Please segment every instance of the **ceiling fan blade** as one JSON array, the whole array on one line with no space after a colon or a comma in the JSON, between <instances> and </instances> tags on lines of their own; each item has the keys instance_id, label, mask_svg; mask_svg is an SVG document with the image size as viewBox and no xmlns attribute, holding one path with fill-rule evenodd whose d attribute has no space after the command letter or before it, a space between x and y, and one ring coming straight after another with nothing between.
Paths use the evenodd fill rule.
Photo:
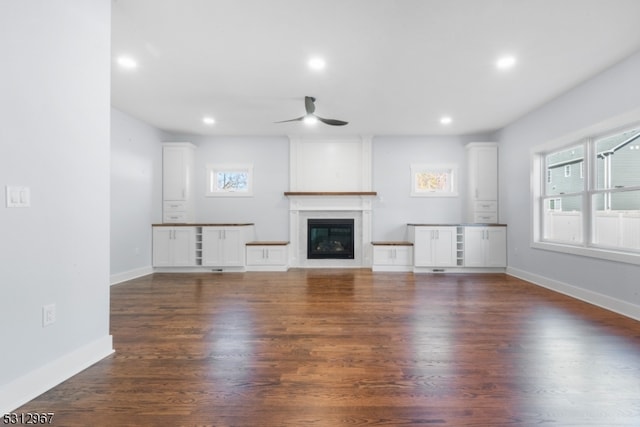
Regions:
<instances>
[{"instance_id":1,"label":"ceiling fan blade","mask_svg":"<svg viewBox=\"0 0 640 427\"><path fill-rule=\"evenodd\" d=\"M313 97L305 96L305 105L306 113L309 114L313 114L315 110L315 104L314 106L315 98Z\"/></svg>"},{"instance_id":2,"label":"ceiling fan blade","mask_svg":"<svg viewBox=\"0 0 640 427\"><path fill-rule=\"evenodd\" d=\"M316 116L315 116L318 120L328 125L337 126L343 126L348 124L348 122L334 119L327 119Z\"/></svg>"},{"instance_id":3,"label":"ceiling fan blade","mask_svg":"<svg viewBox=\"0 0 640 427\"><path fill-rule=\"evenodd\" d=\"M300 121L304 120L305 116L303 116L298 118L287 120L281 121L277 121L273 123L283 123L287 122Z\"/></svg>"}]
</instances>

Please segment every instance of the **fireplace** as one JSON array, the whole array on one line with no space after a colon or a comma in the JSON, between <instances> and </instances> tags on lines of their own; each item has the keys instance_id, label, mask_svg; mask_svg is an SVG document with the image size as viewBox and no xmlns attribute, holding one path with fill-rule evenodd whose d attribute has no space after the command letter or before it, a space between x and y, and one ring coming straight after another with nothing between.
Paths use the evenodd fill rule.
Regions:
<instances>
[{"instance_id":1,"label":"fireplace","mask_svg":"<svg viewBox=\"0 0 640 427\"><path fill-rule=\"evenodd\" d=\"M309 218L307 221L307 259L354 259L354 219L350 218L318 218L320 219Z\"/></svg>"}]
</instances>

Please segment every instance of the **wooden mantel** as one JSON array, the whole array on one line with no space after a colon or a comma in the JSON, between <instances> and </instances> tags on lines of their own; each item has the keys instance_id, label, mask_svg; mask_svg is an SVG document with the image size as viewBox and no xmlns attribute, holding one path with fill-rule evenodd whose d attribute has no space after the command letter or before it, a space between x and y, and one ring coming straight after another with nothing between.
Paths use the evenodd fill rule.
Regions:
<instances>
[{"instance_id":1,"label":"wooden mantel","mask_svg":"<svg viewBox=\"0 0 640 427\"><path fill-rule=\"evenodd\" d=\"M378 192L284 192L284 196L376 196Z\"/></svg>"}]
</instances>

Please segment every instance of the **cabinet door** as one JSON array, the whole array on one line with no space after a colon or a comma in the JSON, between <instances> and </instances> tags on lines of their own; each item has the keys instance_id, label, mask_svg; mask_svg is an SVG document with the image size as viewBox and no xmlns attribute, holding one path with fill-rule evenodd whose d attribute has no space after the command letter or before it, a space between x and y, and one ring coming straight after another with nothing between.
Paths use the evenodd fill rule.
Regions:
<instances>
[{"instance_id":1,"label":"cabinet door","mask_svg":"<svg viewBox=\"0 0 640 427\"><path fill-rule=\"evenodd\" d=\"M394 265L393 249L387 246L373 246L373 264L378 265Z\"/></svg>"},{"instance_id":2,"label":"cabinet door","mask_svg":"<svg viewBox=\"0 0 640 427\"><path fill-rule=\"evenodd\" d=\"M288 261L288 251L286 246L272 246L267 249L266 253L267 261L266 259L267 264L272 265L286 265Z\"/></svg>"},{"instance_id":3,"label":"cabinet door","mask_svg":"<svg viewBox=\"0 0 640 427\"><path fill-rule=\"evenodd\" d=\"M206 266L219 266L223 265L223 249L222 245L223 229L216 227L202 227L202 264Z\"/></svg>"},{"instance_id":4,"label":"cabinet door","mask_svg":"<svg viewBox=\"0 0 640 427\"><path fill-rule=\"evenodd\" d=\"M222 258L224 266L244 266L245 262L245 248L243 238L243 229L239 227L232 227L222 229L222 237L221 241L222 245Z\"/></svg>"},{"instance_id":5,"label":"cabinet door","mask_svg":"<svg viewBox=\"0 0 640 427\"><path fill-rule=\"evenodd\" d=\"M431 227L416 227L414 234L414 259L415 265L419 267L428 266L434 266L434 249L433 240L435 237L435 229Z\"/></svg>"},{"instance_id":6,"label":"cabinet door","mask_svg":"<svg viewBox=\"0 0 640 427\"><path fill-rule=\"evenodd\" d=\"M153 241L152 245L153 255L153 266L170 266L172 261L171 248L171 241L173 232L173 228L169 227L153 227Z\"/></svg>"},{"instance_id":7,"label":"cabinet door","mask_svg":"<svg viewBox=\"0 0 640 427\"><path fill-rule=\"evenodd\" d=\"M172 261L172 265L177 266L195 266L195 254L196 250L195 243L195 228L191 227L175 227L173 233L173 239L171 240L173 260Z\"/></svg>"},{"instance_id":8,"label":"cabinet door","mask_svg":"<svg viewBox=\"0 0 640 427\"><path fill-rule=\"evenodd\" d=\"M485 249L485 265L489 267L506 267L506 229L503 227L488 227L486 232Z\"/></svg>"},{"instance_id":9,"label":"cabinet door","mask_svg":"<svg viewBox=\"0 0 640 427\"><path fill-rule=\"evenodd\" d=\"M457 231L455 227L440 227L435 230L433 242L433 266L456 266L456 239Z\"/></svg>"},{"instance_id":10,"label":"cabinet door","mask_svg":"<svg viewBox=\"0 0 640 427\"><path fill-rule=\"evenodd\" d=\"M467 267L481 267L485 266L484 254L485 248L484 249L485 241L485 227L465 227L464 236L464 265Z\"/></svg>"},{"instance_id":11,"label":"cabinet door","mask_svg":"<svg viewBox=\"0 0 640 427\"><path fill-rule=\"evenodd\" d=\"M246 260L248 265L262 265L266 263L265 249L264 246L247 246L246 251L247 252L246 256Z\"/></svg>"},{"instance_id":12,"label":"cabinet door","mask_svg":"<svg viewBox=\"0 0 640 427\"><path fill-rule=\"evenodd\" d=\"M497 177L498 166L497 149L496 147L476 147L475 159L476 181L476 190L475 199L480 200L497 200L497 190L498 186Z\"/></svg>"},{"instance_id":13,"label":"cabinet door","mask_svg":"<svg viewBox=\"0 0 640 427\"><path fill-rule=\"evenodd\" d=\"M163 199L176 201L179 200L186 200L187 193L188 155L187 149L180 147L164 147L163 152Z\"/></svg>"}]
</instances>

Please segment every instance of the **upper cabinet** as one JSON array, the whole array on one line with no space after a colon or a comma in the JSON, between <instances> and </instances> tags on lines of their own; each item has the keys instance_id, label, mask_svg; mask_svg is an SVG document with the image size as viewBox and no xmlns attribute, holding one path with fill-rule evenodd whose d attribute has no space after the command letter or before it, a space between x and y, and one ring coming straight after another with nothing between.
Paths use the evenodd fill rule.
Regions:
<instances>
[{"instance_id":1,"label":"upper cabinet","mask_svg":"<svg viewBox=\"0 0 640 427\"><path fill-rule=\"evenodd\" d=\"M194 221L195 213L193 189L194 177L195 147L192 143L165 143L163 146L163 176L162 180L163 184L163 223L188 223Z\"/></svg>"},{"instance_id":2,"label":"upper cabinet","mask_svg":"<svg viewBox=\"0 0 640 427\"><path fill-rule=\"evenodd\" d=\"M473 223L498 223L498 144L491 142L480 142L476 143L471 143L466 146L468 181L467 214L467 221Z\"/></svg>"}]
</instances>

